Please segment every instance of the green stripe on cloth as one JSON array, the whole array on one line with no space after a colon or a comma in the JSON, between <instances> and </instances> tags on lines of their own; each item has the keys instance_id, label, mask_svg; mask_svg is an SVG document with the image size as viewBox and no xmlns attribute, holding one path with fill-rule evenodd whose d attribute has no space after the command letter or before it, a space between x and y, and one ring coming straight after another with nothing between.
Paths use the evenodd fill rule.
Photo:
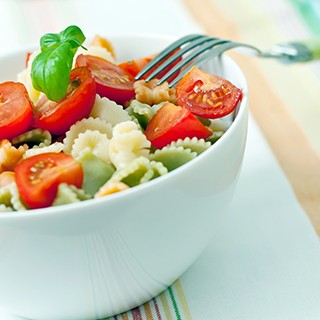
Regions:
<instances>
[{"instance_id":1,"label":"green stripe on cloth","mask_svg":"<svg viewBox=\"0 0 320 320\"><path fill-rule=\"evenodd\" d=\"M171 300L173 305L177 320L181 320L180 312L179 311L176 300L175 299L172 289L172 287L169 287L168 290Z\"/></svg>"},{"instance_id":2,"label":"green stripe on cloth","mask_svg":"<svg viewBox=\"0 0 320 320\"><path fill-rule=\"evenodd\" d=\"M319 0L289 0L292 4L297 10L307 26L312 34L316 36L320 36L320 4Z\"/></svg>"}]
</instances>

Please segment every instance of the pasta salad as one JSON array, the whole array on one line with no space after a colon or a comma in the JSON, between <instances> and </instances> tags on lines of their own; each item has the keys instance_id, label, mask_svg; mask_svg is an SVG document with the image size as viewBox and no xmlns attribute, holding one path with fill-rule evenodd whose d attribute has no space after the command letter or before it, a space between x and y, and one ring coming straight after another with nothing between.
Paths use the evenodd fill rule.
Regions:
<instances>
[{"instance_id":1,"label":"pasta salad","mask_svg":"<svg viewBox=\"0 0 320 320\"><path fill-rule=\"evenodd\" d=\"M147 82L143 79L136 81L134 77L154 56L150 56L128 61L118 61L112 44L105 38L98 36L84 48L85 37L79 27L71 26L57 34L46 34L40 40L40 49L26 55L26 68L19 73L16 82L9 81L0 83L0 212L28 210L60 205L102 197L131 188L166 174L196 157L219 139L229 127L230 123L226 116L234 110L242 97L241 90L225 79L194 67L171 89L166 81L159 86L156 79Z\"/></svg>"}]
</instances>

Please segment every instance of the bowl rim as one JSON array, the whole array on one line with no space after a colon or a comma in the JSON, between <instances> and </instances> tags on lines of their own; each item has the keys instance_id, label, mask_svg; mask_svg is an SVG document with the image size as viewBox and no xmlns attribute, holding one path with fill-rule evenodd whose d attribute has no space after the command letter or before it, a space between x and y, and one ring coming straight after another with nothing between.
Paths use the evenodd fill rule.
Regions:
<instances>
[{"instance_id":1,"label":"bowl rim","mask_svg":"<svg viewBox=\"0 0 320 320\"><path fill-rule=\"evenodd\" d=\"M216 149L220 149L220 145L224 143L240 124L240 120L245 116L246 110L248 107L248 84L243 72L238 64L228 55L222 55L221 60L232 65L232 66L241 76L241 81L243 85L242 92L242 98L237 108L237 113L230 126L220 139L195 158L179 167L155 179L146 182L123 191L111 194L105 197L89 199L84 201L56 206L37 209L32 209L24 211L16 211L0 212L0 221L20 219L29 219L32 217L40 217L44 218L48 216L66 214L71 213L81 207L81 209L92 206L92 204L102 204L111 202L121 201L123 197L128 198L135 196L136 192L140 192L146 188L151 188L156 184L160 184L163 180L174 179L177 175L181 174L196 162L199 161L209 153L215 152ZM140 38L141 40L150 39L154 39L166 41L171 41L177 38L176 36L162 34L142 33L137 34L133 33L109 33L105 35L112 40L130 38ZM28 50L33 50L36 46L29 46L0 55L0 62L5 59L15 55L23 54Z\"/></svg>"}]
</instances>

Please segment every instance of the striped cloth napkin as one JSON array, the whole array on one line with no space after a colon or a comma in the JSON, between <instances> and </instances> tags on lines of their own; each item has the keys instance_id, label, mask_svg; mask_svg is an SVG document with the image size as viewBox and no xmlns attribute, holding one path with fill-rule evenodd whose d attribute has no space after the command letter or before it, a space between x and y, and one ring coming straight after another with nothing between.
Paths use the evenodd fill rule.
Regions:
<instances>
[{"instance_id":1,"label":"striped cloth napkin","mask_svg":"<svg viewBox=\"0 0 320 320\"><path fill-rule=\"evenodd\" d=\"M130 320L128 319L136 320L140 320L144 319L149 320L159 320L163 319L174 320L172 319L183 320L181 319L191 320L192 316L182 287L181 281L178 280L165 291L157 297L148 302L143 305L123 314L115 316L108 319L119 320Z\"/></svg>"},{"instance_id":2,"label":"striped cloth napkin","mask_svg":"<svg viewBox=\"0 0 320 320\"><path fill-rule=\"evenodd\" d=\"M230 209L230 213L206 250L194 265L164 292L145 304L123 314L112 317L109 319L158 320L192 319L199 320L247 320L320 319L320 250L317 236L296 199L285 177L255 122L251 119L249 125L248 143L238 189ZM12 0L1 0L0 27L3 31L0 46L0 54L36 43L43 33L59 31L71 24L78 25L89 34L108 32L114 33L127 31L178 35L189 33L201 32L202 28L193 20L192 15L180 0L138 0L119 0L115 1L103 0L30 0L26 1ZM284 7L293 10L295 19L302 0L292 4L283 0L274 0L267 3L259 0L255 2L247 2L242 11L244 20L246 12L262 12L267 8L273 11L269 18L274 17L273 23L284 27L284 21L279 18L279 13ZM16 320L21 319L0 310L0 320ZM300 15L297 21L303 33L309 32ZM277 6L270 5L273 1Z\"/></svg>"}]
</instances>

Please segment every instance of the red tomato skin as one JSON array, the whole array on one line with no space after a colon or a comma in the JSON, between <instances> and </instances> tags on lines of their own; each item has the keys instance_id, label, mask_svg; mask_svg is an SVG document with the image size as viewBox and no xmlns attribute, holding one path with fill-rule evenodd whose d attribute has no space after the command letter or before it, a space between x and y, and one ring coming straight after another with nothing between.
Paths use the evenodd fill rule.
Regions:
<instances>
[{"instance_id":1,"label":"red tomato skin","mask_svg":"<svg viewBox=\"0 0 320 320\"><path fill-rule=\"evenodd\" d=\"M73 69L71 72L70 79L70 84L74 81L80 81L79 86L66 95L64 98L57 102L49 101L45 95L38 101L35 107L33 122L33 127L44 129L55 135L62 135L69 129L71 125L80 120L89 116L95 101L96 93L96 85L91 71L85 67Z\"/></svg>"},{"instance_id":2,"label":"red tomato skin","mask_svg":"<svg viewBox=\"0 0 320 320\"><path fill-rule=\"evenodd\" d=\"M135 94L133 89L128 90L124 90L117 88L113 88L107 87L103 84L98 81L96 82L97 94L101 97L105 97L111 100L116 102L118 104L123 105L127 102L134 98Z\"/></svg>"},{"instance_id":3,"label":"red tomato skin","mask_svg":"<svg viewBox=\"0 0 320 320\"><path fill-rule=\"evenodd\" d=\"M235 109L242 97L242 91L227 80L218 76L206 73L195 66L177 83L176 90L177 101L180 106L187 108L195 115L205 118L209 118L213 119L223 117L231 113Z\"/></svg>"},{"instance_id":4,"label":"red tomato skin","mask_svg":"<svg viewBox=\"0 0 320 320\"><path fill-rule=\"evenodd\" d=\"M134 77L139 73L142 68L146 66L149 61L150 63L151 59L145 58L140 58L127 61L125 61L119 64L119 67L126 71L128 73L133 77Z\"/></svg>"},{"instance_id":5,"label":"red tomato skin","mask_svg":"<svg viewBox=\"0 0 320 320\"><path fill-rule=\"evenodd\" d=\"M146 57L139 58L123 62L119 64L119 66L134 77L154 58L158 55L157 54L153 54ZM160 79L161 78L168 72L178 63L180 62L182 58L180 57L156 76L156 78ZM158 66L162 64L162 61L157 64L149 71L143 76L142 75L141 79L146 79L154 70L158 68ZM176 77L179 72L178 70L176 73L167 80L169 83ZM175 53L178 49L168 56L169 57Z\"/></svg>"},{"instance_id":6,"label":"red tomato skin","mask_svg":"<svg viewBox=\"0 0 320 320\"><path fill-rule=\"evenodd\" d=\"M76 162L72 156L61 153L44 153L24 159L15 166L15 177L18 190L23 202L31 209L45 208L51 206L56 196L58 187L60 183L66 183L81 188L84 176L83 170L80 163ZM39 168L37 173L35 169L35 168Z\"/></svg>"},{"instance_id":7,"label":"red tomato skin","mask_svg":"<svg viewBox=\"0 0 320 320\"><path fill-rule=\"evenodd\" d=\"M127 72L121 68L117 65L110 62L102 58L89 55L79 54L76 59L76 66L80 67L83 66L89 67L94 76L96 84L96 91L101 97L105 97L116 102L117 103L122 105L134 98L135 94L134 88L133 86L134 80L130 73Z\"/></svg>"},{"instance_id":8,"label":"red tomato skin","mask_svg":"<svg viewBox=\"0 0 320 320\"><path fill-rule=\"evenodd\" d=\"M14 82L5 82L0 84L0 139L11 139L16 136L23 133L29 129L32 122L33 106L26 89L22 83Z\"/></svg>"},{"instance_id":9,"label":"red tomato skin","mask_svg":"<svg viewBox=\"0 0 320 320\"><path fill-rule=\"evenodd\" d=\"M188 109L169 103L167 103L160 109L156 113L149 122L145 131L146 136L153 146L160 149L174 141L181 139L196 137L199 139L203 138L204 139L208 138L212 132L197 119Z\"/></svg>"}]
</instances>

